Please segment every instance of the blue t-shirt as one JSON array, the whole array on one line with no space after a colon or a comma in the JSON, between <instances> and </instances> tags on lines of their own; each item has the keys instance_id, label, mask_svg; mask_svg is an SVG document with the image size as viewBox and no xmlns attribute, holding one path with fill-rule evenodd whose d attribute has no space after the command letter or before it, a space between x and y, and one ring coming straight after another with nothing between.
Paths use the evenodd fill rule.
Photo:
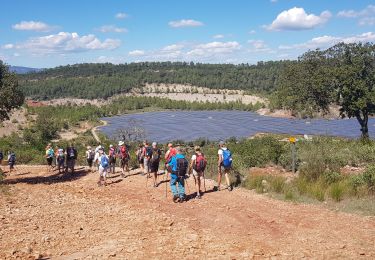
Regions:
<instances>
[{"instance_id":1,"label":"blue t-shirt","mask_svg":"<svg viewBox=\"0 0 375 260\"><path fill-rule=\"evenodd\" d=\"M170 162L169 163L170 167L171 165L172 172L178 171L177 170L177 159L184 158L186 157L182 154L176 154L176 155L172 157Z\"/></svg>"}]
</instances>

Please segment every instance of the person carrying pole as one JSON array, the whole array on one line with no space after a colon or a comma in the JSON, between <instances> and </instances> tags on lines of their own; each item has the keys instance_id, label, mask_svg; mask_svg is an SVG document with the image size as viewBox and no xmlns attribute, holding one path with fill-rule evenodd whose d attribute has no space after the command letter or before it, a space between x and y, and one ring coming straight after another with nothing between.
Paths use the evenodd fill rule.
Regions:
<instances>
[{"instance_id":1,"label":"person carrying pole","mask_svg":"<svg viewBox=\"0 0 375 260\"><path fill-rule=\"evenodd\" d=\"M218 186L215 186L214 189L216 191L220 190L220 188L222 177L223 172L225 175L227 186L228 191L232 191L232 187L230 183L229 176L232 166L232 155L230 151L226 146L225 142L220 140L219 144L218 157Z\"/></svg>"},{"instance_id":2,"label":"person carrying pole","mask_svg":"<svg viewBox=\"0 0 375 260\"><path fill-rule=\"evenodd\" d=\"M176 147L176 155L172 157L170 161L166 166L170 168L171 176L170 185L173 196L173 202L177 203L178 202L182 202L186 200L185 188L185 176L186 176L189 164L184 155L183 155L180 147ZM176 186L178 186L178 190L177 188Z\"/></svg>"}]
</instances>

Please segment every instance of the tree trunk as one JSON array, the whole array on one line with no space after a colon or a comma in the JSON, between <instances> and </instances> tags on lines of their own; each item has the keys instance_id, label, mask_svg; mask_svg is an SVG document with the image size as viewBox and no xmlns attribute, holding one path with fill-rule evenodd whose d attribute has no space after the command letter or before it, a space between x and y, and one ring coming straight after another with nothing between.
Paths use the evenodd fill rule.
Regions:
<instances>
[{"instance_id":1,"label":"tree trunk","mask_svg":"<svg viewBox=\"0 0 375 260\"><path fill-rule=\"evenodd\" d=\"M362 134L361 138L364 139L369 139L368 126L368 112L366 111L362 111L363 118L361 115L359 111L356 115L356 117L361 126L361 130Z\"/></svg>"}]
</instances>

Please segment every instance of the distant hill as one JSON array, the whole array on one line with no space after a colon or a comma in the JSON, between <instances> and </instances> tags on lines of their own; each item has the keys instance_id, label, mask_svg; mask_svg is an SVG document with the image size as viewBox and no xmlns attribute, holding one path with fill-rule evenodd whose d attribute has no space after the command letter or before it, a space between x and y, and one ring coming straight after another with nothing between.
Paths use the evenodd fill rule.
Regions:
<instances>
[{"instance_id":1,"label":"distant hill","mask_svg":"<svg viewBox=\"0 0 375 260\"><path fill-rule=\"evenodd\" d=\"M43 69L38 68L34 68L18 66L11 66L9 67L10 71L14 72L18 74L23 74L35 72L39 72L43 70Z\"/></svg>"},{"instance_id":2,"label":"distant hill","mask_svg":"<svg viewBox=\"0 0 375 260\"><path fill-rule=\"evenodd\" d=\"M259 62L255 65L243 64L234 65L232 64L209 64L178 62L146 62L114 65L109 63L85 64L79 64L63 66L25 74L19 75L19 80L20 84L23 89L25 96L40 99L47 99L67 97L86 98L90 99L103 98L107 98L117 94L129 92L132 88L142 86L148 83L183 84L214 89L226 89L243 90L249 93L255 94L266 93L272 93L276 86L280 74L284 67L288 65L292 61L270 61L268 62Z\"/></svg>"}]
</instances>

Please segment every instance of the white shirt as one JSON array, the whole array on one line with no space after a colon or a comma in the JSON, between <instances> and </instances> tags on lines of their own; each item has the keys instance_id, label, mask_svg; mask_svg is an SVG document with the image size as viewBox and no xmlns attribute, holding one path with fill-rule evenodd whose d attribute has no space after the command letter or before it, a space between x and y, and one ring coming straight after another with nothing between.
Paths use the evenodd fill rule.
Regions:
<instances>
[{"instance_id":1,"label":"white shirt","mask_svg":"<svg viewBox=\"0 0 375 260\"><path fill-rule=\"evenodd\" d=\"M218 155L222 155L223 154L223 150L227 150L227 147L222 147L222 148L218 150Z\"/></svg>"}]
</instances>

